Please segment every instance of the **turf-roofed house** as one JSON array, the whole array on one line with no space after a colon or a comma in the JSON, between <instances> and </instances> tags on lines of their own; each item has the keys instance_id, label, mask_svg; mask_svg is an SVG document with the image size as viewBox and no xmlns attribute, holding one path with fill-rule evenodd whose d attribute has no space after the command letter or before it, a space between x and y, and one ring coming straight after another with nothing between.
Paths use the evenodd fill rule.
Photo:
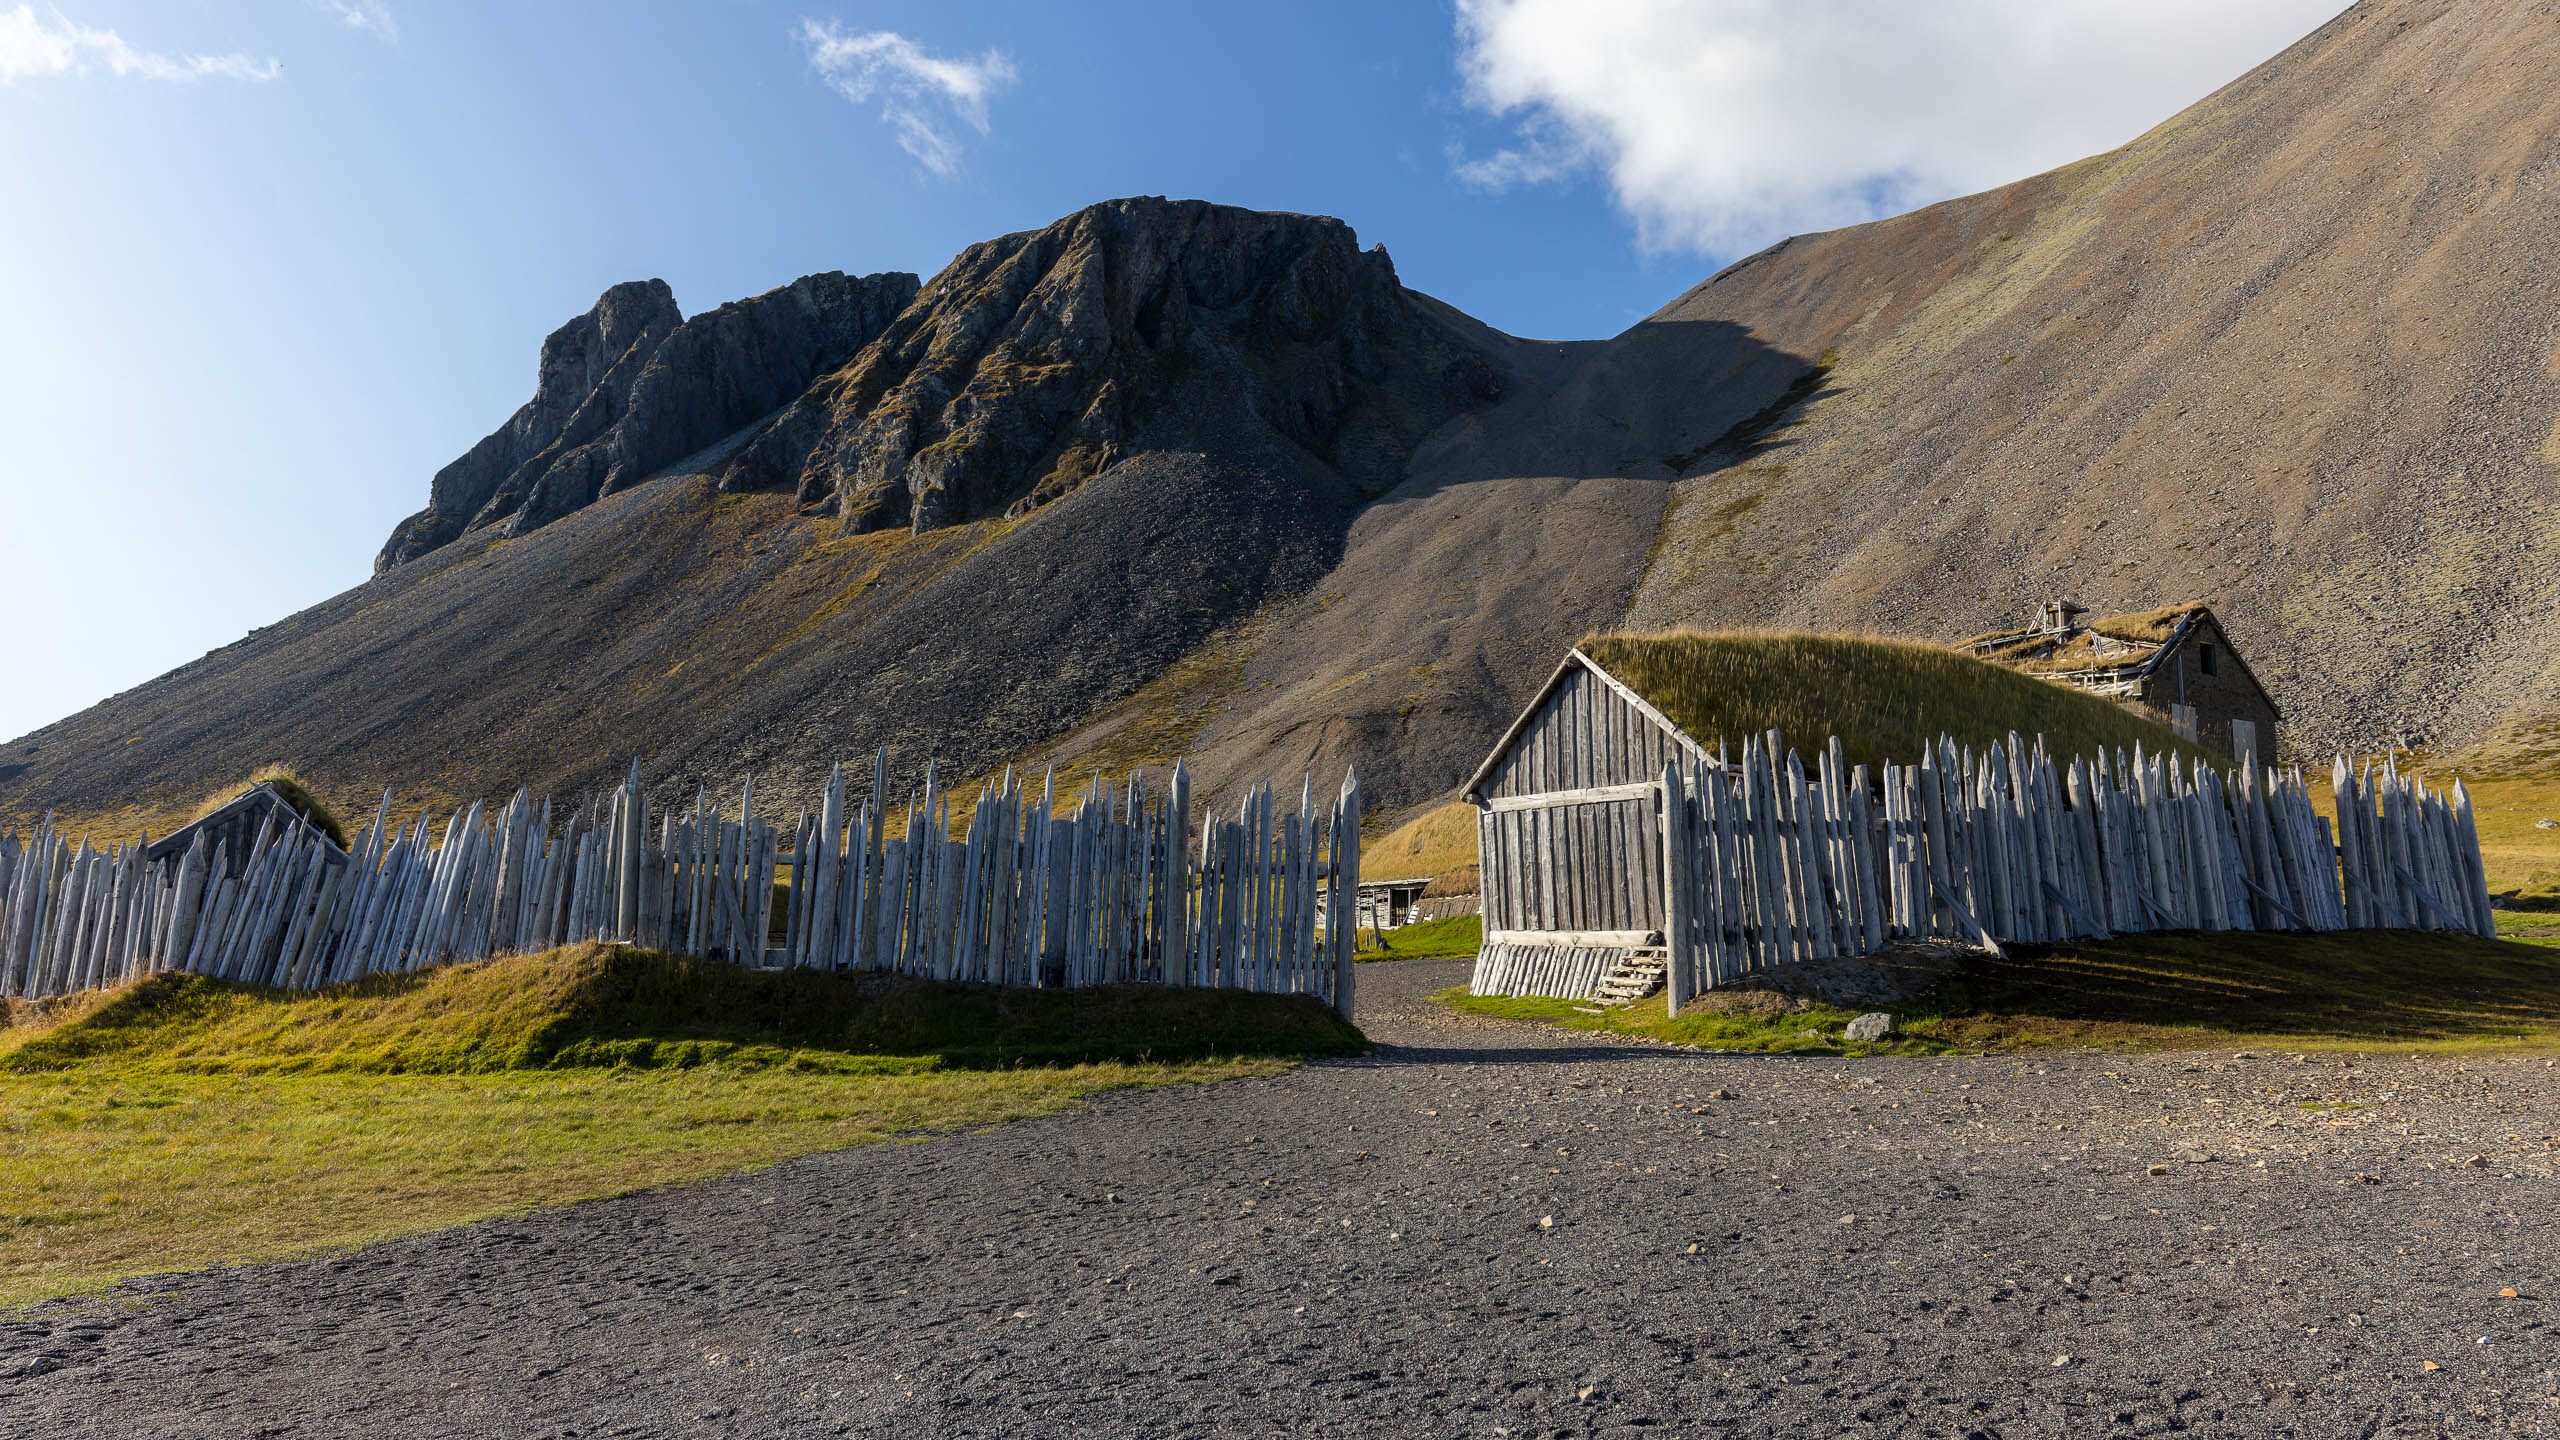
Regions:
<instances>
[{"instance_id":1,"label":"turf-roofed house","mask_svg":"<svg viewBox=\"0 0 2560 1440\"><path fill-rule=\"evenodd\" d=\"M1910 764L1945 739L1972 750L2042 744L2063 757L2118 751L2195 757L2198 748L2138 710L1929 643L1854 636L1672 633L1599 635L1570 650L1467 782L1461 795L1477 812L1484 933L1477 978L1501 977L1501 992L1618 1000L1649 992L1667 966L1666 919L1671 916L1662 783L1667 761L1726 769L1749 739L1763 739L1780 764L1793 748L1864 774L1871 789L1886 762Z\"/></svg>"},{"instance_id":2,"label":"turf-roofed house","mask_svg":"<svg viewBox=\"0 0 2560 1440\"><path fill-rule=\"evenodd\" d=\"M2045 603L2029 626L1974 636L1961 647L1980 658L2130 706L2161 719L2186 738L2236 759L2275 757L2279 711L2212 611L2200 603L2179 604L2131 614L2089 620L2087 608L2062 599Z\"/></svg>"}]
</instances>

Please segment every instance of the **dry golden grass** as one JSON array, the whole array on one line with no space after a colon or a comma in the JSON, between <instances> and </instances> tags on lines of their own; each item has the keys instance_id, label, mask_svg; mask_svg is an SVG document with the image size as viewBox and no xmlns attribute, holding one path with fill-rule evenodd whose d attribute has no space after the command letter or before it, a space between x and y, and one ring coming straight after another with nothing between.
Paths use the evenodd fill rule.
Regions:
<instances>
[{"instance_id":1,"label":"dry golden grass","mask_svg":"<svg viewBox=\"0 0 2560 1440\"><path fill-rule=\"evenodd\" d=\"M1361 874L1369 879L1438 878L1478 865L1477 817L1474 808L1460 801L1428 811L1362 846Z\"/></svg>"},{"instance_id":2,"label":"dry golden grass","mask_svg":"<svg viewBox=\"0 0 2560 1440\"><path fill-rule=\"evenodd\" d=\"M820 1150L1052 1113L1097 1090L1273 1073L1286 1061L1251 1058L1177 1063L1115 1062L1073 1067L871 1075L733 1069L516 1071L469 1075L193 1075L110 1069L0 1075L0 1307L100 1287L127 1276L321 1253L471 1220L709 1177Z\"/></svg>"},{"instance_id":3,"label":"dry golden grass","mask_svg":"<svg viewBox=\"0 0 2560 1440\"><path fill-rule=\"evenodd\" d=\"M2148 643L2162 643L2173 633L2179 621L2192 611L2203 607L2198 602L2184 602L2144 611L2079 621L2089 630L2117 639ZM2024 642L2038 637L2042 632L2029 629L2005 629L1976 635L1958 642L1959 649L1995 641Z\"/></svg>"}]
</instances>

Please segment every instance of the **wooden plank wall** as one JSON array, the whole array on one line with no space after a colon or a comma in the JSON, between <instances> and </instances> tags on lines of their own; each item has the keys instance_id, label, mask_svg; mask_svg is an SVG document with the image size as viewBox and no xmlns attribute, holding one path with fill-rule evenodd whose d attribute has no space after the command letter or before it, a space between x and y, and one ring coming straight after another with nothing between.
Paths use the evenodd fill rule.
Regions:
<instances>
[{"instance_id":1,"label":"wooden plank wall","mask_svg":"<svg viewBox=\"0 0 2560 1440\"><path fill-rule=\"evenodd\" d=\"M1474 995L1533 996L1580 998L1592 995L1615 966L1632 952L1629 948L1496 942L1481 950L1470 989Z\"/></svg>"},{"instance_id":2,"label":"wooden plank wall","mask_svg":"<svg viewBox=\"0 0 2560 1440\"><path fill-rule=\"evenodd\" d=\"M1487 932L1504 931L1656 930L1663 926L1662 835L1656 799L1649 797L1485 812L1480 815L1481 873Z\"/></svg>"},{"instance_id":3,"label":"wooden plank wall","mask_svg":"<svg viewBox=\"0 0 2560 1440\"><path fill-rule=\"evenodd\" d=\"M1668 758L1687 751L1678 738L1584 666L1568 668L1558 686L1519 735L1480 791L1485 800L1540 793L1656 780Z\"/></svg>"}]
</instances>

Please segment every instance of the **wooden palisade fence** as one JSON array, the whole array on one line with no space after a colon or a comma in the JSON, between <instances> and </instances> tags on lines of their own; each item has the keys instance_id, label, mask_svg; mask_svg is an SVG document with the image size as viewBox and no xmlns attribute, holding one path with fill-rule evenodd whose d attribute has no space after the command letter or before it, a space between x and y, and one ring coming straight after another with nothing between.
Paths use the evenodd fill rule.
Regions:
<instances>
[{"instance_id":1,"label":"wooden palisade fence","mask_svg":"<svg viewBox=\"0 0 2560 1440\"><path fill-rule=\"evenodd\" d=\"M964 839L949 840L952 798L929 776L892 839L885 753L874 762L872 800L851 804L839 765L817 810L785 829L757 815L751 781L728 817L705 791L673 811L650 804L638 773L563 817L522 790L492 814L477 802L436 829L427 813L397 824L389 798L346 853L279 807L240 854L204 842L153 861L142 846L71 845L49 821L26 839L0 835L0 994L45 997L171 969L296 989L587 940L617 941L753 965L872 971L1019 985L1080 986L1134 981L1312 995L1349 1013L1355 927L1324 922L1350 912L1356 894L1360 799L1355 776L1320 810L1310 779L1294 813L1279 813L1270 785L1251 790L1232 819L1192 822L1189 774L1180 764L1160 786L1135 773L1119 786L1100 777L1061 815L1052 774L1034 794L1010 773L974 801Z\"/></svg>"},{"instance_id":2,"label":"wooden palisade fence","mask_svg":"<svg viewBox=\"0 0 2560 1440\"><path fill-rule=\"evenodd\" d=\"M2030 746L2014 733L1977 755L1945 738L1916 764L1846 767L1836 738L1808 769L1776 732L1695 764L1668 763L1659 786L1669 1003L1761 969L1810 959L1864 955L1910 940L1947 939L1988 946L2153 930L2420 928L2495 934L2470 801L2459 781L2445 795L2386 762L2355 773L2341 757L2332 774L2342 823L2337 832L2311 806L2301 772L2243 765L2229 772L2137 750L2057 762L2039 738ZM1478 993L1535 993L1534 950L1478 971Z\"/></svg>"}]
</instances>

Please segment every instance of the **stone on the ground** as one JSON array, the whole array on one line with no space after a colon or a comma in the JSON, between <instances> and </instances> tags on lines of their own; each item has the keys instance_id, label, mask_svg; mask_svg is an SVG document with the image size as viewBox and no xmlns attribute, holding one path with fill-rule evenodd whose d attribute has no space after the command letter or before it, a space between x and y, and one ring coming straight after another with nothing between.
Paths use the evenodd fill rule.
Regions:
<instances>
[{"instance_id":1,"label":"stone on the ground","mask_svg":"<svg viewBox=\"0 0 2560 1440\"><path fill-rule=\"evenodd\" d=\"M1897 1032L1898 1026L1894 1015L1883 1012L1871 1012L1857 1017L1849 1022L1844 1032L1847 1039L1854 1042L1869 1043L1889 1038Z\"/></svg>"}]
</instances>

